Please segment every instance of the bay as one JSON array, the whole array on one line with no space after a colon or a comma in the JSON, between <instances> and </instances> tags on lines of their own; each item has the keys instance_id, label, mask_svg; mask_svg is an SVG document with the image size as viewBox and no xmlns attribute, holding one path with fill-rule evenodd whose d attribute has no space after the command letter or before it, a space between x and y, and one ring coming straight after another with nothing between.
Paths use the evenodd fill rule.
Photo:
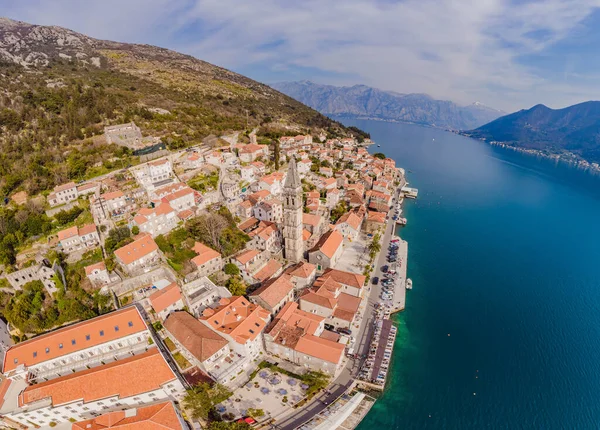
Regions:
<instances>
[{"instance_id":1,"label":"bay","mask_svg":"<svg viewBox=\"0 0 600 430\"><path fill-rule=\"evenodd\" d=\"M405 212L409 224L398 233L409 242L408 276L413 279L414 289L408 292L406 310L395 318L400 327L387 389L358 429L591 429L600 427L600 223L600 179L577 168L497 147L435 129L409 125L362 120L342 120L346 125L355 125L371 133L376 144L369 151L382 152L406 169L409 183L420 190L418 201L406 201Z\"/></svg>"}]
</instances>

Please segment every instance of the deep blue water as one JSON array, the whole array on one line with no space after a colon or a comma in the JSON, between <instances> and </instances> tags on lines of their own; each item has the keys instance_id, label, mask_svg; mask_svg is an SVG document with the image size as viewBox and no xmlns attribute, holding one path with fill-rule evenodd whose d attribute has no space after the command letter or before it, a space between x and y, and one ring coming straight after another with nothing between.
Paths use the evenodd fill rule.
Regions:
<instances>
[{"instance_id":1,"label":"deep blue water","mask_svg":"<svg viewBox=\"0 0 600 430\"><path fill-rule=\"evenodd\" d=\"M408 275L414 280L414 289L408 292L406 311L396 317L400 330L394 353L392 374L385 392L358 429L600 429L600 178L571 167L492 146L438 130L409 125L355 120L345 122L368 131L381 148L371 147L371 151L382 151L407 170L408 181L420 191L419 198L404 205L409 224L399 232L409 243Z\"/></svg>"}]
</instances>

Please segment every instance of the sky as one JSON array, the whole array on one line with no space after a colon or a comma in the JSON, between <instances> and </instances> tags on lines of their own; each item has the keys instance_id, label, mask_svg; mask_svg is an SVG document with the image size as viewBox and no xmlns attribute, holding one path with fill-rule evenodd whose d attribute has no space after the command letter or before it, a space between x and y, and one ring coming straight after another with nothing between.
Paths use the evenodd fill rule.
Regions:
<instances>
[{"instance_id":1,"label":"sky","mask_svg":"<svg viewBox=\"0 0 600 430\"><path fill-rule=\"evenodd\" d=\"M36 24L59 25L97 38L156 45L183 52L266 83L304 79L323 84L346 85L362 84L403 93L426 93L436 98L467 104L477 101L505 111L515 111L541 103L557 108L588 100L600 100L600 0L280 0L0 0L0 15Z\"/></svg>"}]
</instances>

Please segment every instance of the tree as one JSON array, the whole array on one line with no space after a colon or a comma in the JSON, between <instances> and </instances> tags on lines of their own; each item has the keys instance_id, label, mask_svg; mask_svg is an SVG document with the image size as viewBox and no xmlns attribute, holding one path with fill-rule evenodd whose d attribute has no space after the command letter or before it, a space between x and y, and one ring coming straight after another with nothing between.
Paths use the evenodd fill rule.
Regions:
<instances>
[{"instance_id":1,"label":"tree","mask_svg":"<svg viewBox=\"0 0 600 430\"><path fill-rule=\"evenodd\" d=\"M131 230L132 235L134 235L134 236L139 234L140 230L138 226L136 225L134 225Z\"/></svg>"},{"instance_id":2,"label":"tree","mask_svg":"<svg viewBox=\"0 0 600 430\"><path fill-rule=\"evenodd\" d=\"M239 275L240 271L238 267L235 264L231 263L227 263L224 267L224 271L227 275L236 276L234 275Z\"/></svg>"},{"instance_id":3,"label":"tree","mask_svg":"<svg viewBox=\"0 0 600 430\"><path fill-rule=\"evenodd\" d=\"M251 430L252 428L248 423L244 422L231 422L215 421L211 422L208 428L210 430Z\"/></svg>"},{"instance_id":4,"label":"tree","mask_svg":"<svg viewBox=\"0 0 600 430\"><path fill-rule=\"evenodd\" d=\"M369 247L368 247L371 259L372 259L381 251L381 247L380 238L381 236L379 232L378 232L374 234L373 239L369 245Z\"/></svg>"},{"instance_id":5,"label":"tree","mask_svg":"<svg viewBox=\"0 0 600 430\"><path fill-rule=\"evenodd\" d=\"M226 286L230 293L234 296L242 296L246 294L246 286L240 276L237 275L232 277L227 281Z\"/></svg>"},{"instance_id":6,"label":"tree","mask_svg":"<svg viewBox=\"0 0 600 430\"><path fill-rule=\"evenodd\" d=\"M329 377L322 372L311 371L303 375L302 379L305 384L309 385L309 389L307 390L307 394L309 395L318 391L325 388L329 383Z\"/></svg>"},{"instance_id":7,"label":"tree","mask_svg":"<svg viewBox=\"0 0 600 430\"><path fill-rule=\"evenodd\" d=\"M332 209L331 214L331 222L334 223L343 215L349 210L347 203L343 200L342 200Z\"/></svg>"},{"instance_id":8,"label":"tree","mask_svg":"<svg viewBox=\"0 0 600 430\"><path fill-rule=\"evenodd\" d=\"M205 382L197 385L188 390L187 391L183 401L185 408L190 410L193 419L208 419L210 415L215 412L215 406L228 398L232 395L232 392L224 386L220 384L215 384L211 386L209 383Z\"/></svg>"},{"instance_id":9,"label":"tree","mask_svg":"<svg viewBox=\"0 0 600 430\"><path fill-rule=\"evenodd\" d=\"M280 145L279 140L275 139L273 145L273 153L275 168L275 170L279 170L280 164Z\"/></svg>"},{"instance_id":10,"label":"tree","mask_svg":"<svg viewBox=\"0 0 600 430\"><path fill-rule=\"evenodd\" d=\"M265 413L263 409L256 409L250 408L247 410L247 414L253 418L257 419L262 417L266 414Z\"/></svg>"},{"instance_id":11,"label":"tree","mask_svg":"<svg viewBox=\"0 0 600 430\"><path fill-rule=\"evenodd\" d=\"M381 153L375 153L374 152L373 157L381 159L385 159L388 158L384 155L386 154Z\"/></svg>"},{"instance_id":12,"label":"tree","mask_svg":"<svg viewBox=\"0 0 600 430\"><path fill-rule=\"evenodd\" d=\"M228 227L227 219L223 215L212 213L202 215L193 219L188 222L186 227L188 231L193 237L202 242L206 243L213 248L221 250L220 236L224 229Z\"/></svg>"}]
</instances>

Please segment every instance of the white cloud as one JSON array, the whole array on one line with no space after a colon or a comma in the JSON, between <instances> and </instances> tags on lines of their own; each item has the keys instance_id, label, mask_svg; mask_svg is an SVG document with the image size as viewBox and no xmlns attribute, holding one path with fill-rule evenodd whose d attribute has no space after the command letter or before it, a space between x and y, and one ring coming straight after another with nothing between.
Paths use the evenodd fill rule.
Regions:
<instances>
[{"instance_id":1,"label":"white cloud","mask_svg":"<svg viewBox=\"0 0 600 430\"><path fill-rule=\"evenodd\" d=\"M524 56L551 55L552 46L580 28L600 4L600 0L553 0L517 2L510 0L405 0L396 2L379 0L306 0L299 2L268 0L246 2L227 0L131 0L85 1L65 0L41 1L35 3L24 1L4 12L17 18L45 24L54 22L97 37L152 43L181 50L213 63L238 70L252 70L255 78L278 76L285 80L293 69L322 71L328 83L338 84L352 81L400 92L421 92L466 103L476 100L508 110L531 106L539 102L560 106L600 95L589 80L574 78L585 72L564 64L564 75L573 78L573 83L555 82L551 76L520 61Z\"/></svg>"}]
</instances>

